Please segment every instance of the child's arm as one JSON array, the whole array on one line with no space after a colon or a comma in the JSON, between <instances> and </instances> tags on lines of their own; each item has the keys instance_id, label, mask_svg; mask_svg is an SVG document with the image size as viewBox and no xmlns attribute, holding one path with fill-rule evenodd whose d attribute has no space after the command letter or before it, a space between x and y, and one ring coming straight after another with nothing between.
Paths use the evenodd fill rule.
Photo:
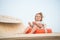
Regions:
<instances>
[{"instance_id":1,"label":"child's arm","mask_svg":"<svg viewBox=\"0 0 60 40\"><path fill-rule=\"evenodd\" d=\"M35 22L32 23L35 24L37 27L42 28L43 27L44 29L44 24L38 24Z\"/></svg>"}]
</instances>

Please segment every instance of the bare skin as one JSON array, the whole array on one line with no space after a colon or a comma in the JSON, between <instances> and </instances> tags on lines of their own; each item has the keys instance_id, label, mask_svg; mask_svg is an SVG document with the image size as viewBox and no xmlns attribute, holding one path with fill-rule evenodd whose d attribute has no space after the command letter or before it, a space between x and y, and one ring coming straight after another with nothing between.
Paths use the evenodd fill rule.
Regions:
<instances>
[{"instance_id":1,"label":"bare skin","mask_svg":"<svg viewBox=\"0 0 60 40\"><path fill-rule=\"evenodd\" d=\"M28 23L31 28L32 28L32 31L29 33L30 34L34 33L36 29L41 29L41 28L44 28L44 24L38 24L38 23L36 23L36 21L40 21L42 18L40 14L37 14L35 15L35 21L34 22L32 22L32 24L30 22ZM33 26L33 25L36 25L36 26ZM32 25L32 24L34 24Z\"/></svg>"},{"instance_id":2,"label":"bare skin","mask_svg":"<svg viewBox=\"0 0 60 40\"><path fill-rule=\"evenodd\" d=\"M44 25L42 24L38 24L35 22L32 23L35 25L37 25L33 27L31 32L30 33L30 34L34 33L36 29L41 29L43 27L44 29ZM31 27L32 27L31 23L30 26Z\"/></svg>"}]
</instances>

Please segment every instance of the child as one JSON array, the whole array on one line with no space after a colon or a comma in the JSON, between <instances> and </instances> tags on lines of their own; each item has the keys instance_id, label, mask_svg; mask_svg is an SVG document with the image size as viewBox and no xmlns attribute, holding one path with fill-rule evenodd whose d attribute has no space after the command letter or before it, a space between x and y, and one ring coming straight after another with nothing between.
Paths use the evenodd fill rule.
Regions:
<instances>
[{"instance_id":1,"label":"child","mask_svg":"<svg viewBox=\"0 0 60 40\"><path fill-rule=\"evenodd\" d=\"M27 33L32 34L32 33L36 34L39 33L37 34L44 33L45 33L45 26L44 28L45 24L44 25L42 21L43 17L43 14L40 12L36 14L35 17L35 21L31 23L29 21L28 25L29 23L29 28L27 32Z\"/></svg>"},{"instance_id":2,"label":"child","mask_svg":"<svg viewBox=\"0 0 60 40\"><path fill-rule=\"evenodd\" d=\"M44 24L42 24L42 22L43 16L41 12L39 14L38 12L35 16L35 20L36 21L32 22L32 25L29 21L28 25L29 23L29 28L26 29L29 30L25 33L30 33L28 32L33 33L38 29L44 29Z\"/></svg>"}]
</instances>

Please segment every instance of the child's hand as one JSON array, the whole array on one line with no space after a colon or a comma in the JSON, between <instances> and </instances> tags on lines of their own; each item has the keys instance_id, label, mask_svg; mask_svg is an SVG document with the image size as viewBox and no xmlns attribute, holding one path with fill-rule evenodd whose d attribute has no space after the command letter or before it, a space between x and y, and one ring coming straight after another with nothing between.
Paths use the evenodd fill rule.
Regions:
<instances>
[{"instance_id":1,"label":"child's hand","mask_svg":"<svg viewBox=\"0 0 60 40\"><path fill-rule=\"evenodd\" d=\"M32 23L35 25L38 23L34 22Z\"/></svg>"},{"instance_id":2,"label":"child's hand","mask_svg":"<svg viewBox=\"0 0 60 40\"><path fill-rule=\"evenodd\" d=\"M29 25L32 25L30 24L32 23L28 22Z\"/></svg>"},{"instance_id":3,"label":"child's hand","mask_svg":"<svg viewBox=\"0 0 60 40\"><path fill-rule=\"evenodd\" d=\"M33 25L29 22L28 21L29 26L31 26Z\"/></svg>"}]
</instances>

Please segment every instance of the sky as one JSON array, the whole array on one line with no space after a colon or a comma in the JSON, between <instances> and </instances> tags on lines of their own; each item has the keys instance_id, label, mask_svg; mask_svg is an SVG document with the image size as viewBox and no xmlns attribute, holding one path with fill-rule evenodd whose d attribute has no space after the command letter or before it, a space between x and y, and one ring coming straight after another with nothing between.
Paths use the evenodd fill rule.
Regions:
<instances>
[{"instance_id":1,"label":"sky","mask_svg":"<svg viewBox=\"0 0 60 40\"><path fill-rule=\"evenodd\" d=\"M54 32L60 32L60 0L0 0L0 15L10 16L15 17L22 20L23 24L27 27L28 26L28 22L30 22L34 21L34 17L36 13L41 12L43 13L44 17L43 21L45 22L43 23L48 24L46 26L47 28L51 28L53 31Z\"/></svg>"}]
</instances>

